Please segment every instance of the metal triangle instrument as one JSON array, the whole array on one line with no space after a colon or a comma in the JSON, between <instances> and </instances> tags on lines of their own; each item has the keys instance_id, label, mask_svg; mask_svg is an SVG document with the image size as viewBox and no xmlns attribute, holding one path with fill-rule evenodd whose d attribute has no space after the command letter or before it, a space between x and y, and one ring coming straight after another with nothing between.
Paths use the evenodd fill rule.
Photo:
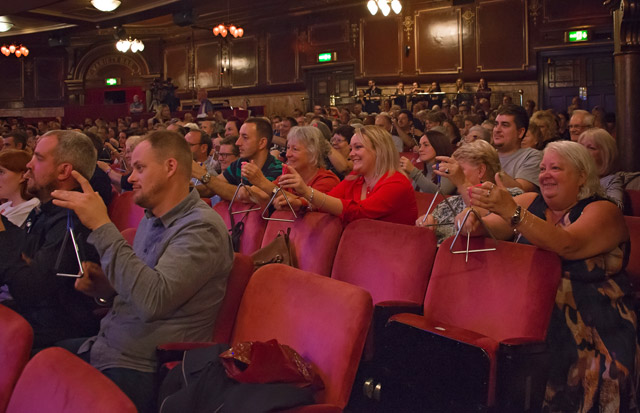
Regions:
<instances>
[{"instance_id":1,"label":"metal triangle instrument","mask_svg":"<svg viewBox=\"0 0 640 413\"><path fill-rule=\"evenodd\" d=\"M254 198L248 186L244 184L241 180L236 189L228 208L229 213L232 215L248 212L260 210L259 202ZM235 201L241 187L244 187L248 194L252 202L258 206L257 207L239 211L232 211L232 207Z\"/></svg>"},{"instance_id":2,"label":"metal triangle instrument","mask_svg":"<svg viewBox=\"0 0 640 413\"><path fill-rule=\"evenodd\" d=\"M268 221L292 222L295 222L295 218L298 218L289 200L285 190L277 185L273 192L272 196L262 213L262 218ZM282 193L283 196L288 206L294 217L294 219L272 218L268 216L265 216L265 212L267 212L278 194L278 193Z\"/></svg>"},{"instance_id":3,"label":"metal triangle instrument","mask_svg":"<svg viewBox=\"0 0 640 413\"><path fill-rule=\"evenodd\" d=\"M468 262L468 255L471 253L496 251L497 249L498 242L494 235L484 222L482 218L478 212L471 206L467 212L464 217L449 249L451 253L458 254L465 253L465 262ZM462 231L467 220L472 212L483 226L486 232L495 242L495 247L489 248L470 250L469 243L471 237L468 232L467 235L466 250L461 250L455 251L453 250L455 243Z\"/></svg>"}]
</instances>

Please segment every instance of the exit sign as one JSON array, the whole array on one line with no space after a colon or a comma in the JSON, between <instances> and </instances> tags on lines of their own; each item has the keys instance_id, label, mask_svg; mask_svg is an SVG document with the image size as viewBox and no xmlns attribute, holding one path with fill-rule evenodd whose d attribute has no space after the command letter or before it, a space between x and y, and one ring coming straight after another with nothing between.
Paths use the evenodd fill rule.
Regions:
<instances>
[{"instance_id":1,"label":"exit sign","mask_svg":"<svg viewBox=\"0 0 640 413\"><path fill-rule=\"evenodd\" d=\"M331 62L336 60L337 58L337 53L335 52L327 52L323 53L319 53L318 56L318 62L321 63Z\"/></svg>"},{"instance_id":2,"label":"exit sign","mask_svg":"<svg viewBox=\"0 0 640 413\"><path fill-rule=\"evenodd\" d=\"M580 30L576 31L573 31L565 32L565 38L567 42L581 42L588 41L589 39L589 34L588 30Z\"/></svg>"},{"instance_id":3,"label":"exit sign","mask_svg":"<svg viewBox=\"0 0 640 413\"><path fill-rule=\"evenodd\" d=\"M115 86L120 84L120 79L118 78L109 78L105 79L105 84L108 86Z\"/></svg>"}]
</instances>

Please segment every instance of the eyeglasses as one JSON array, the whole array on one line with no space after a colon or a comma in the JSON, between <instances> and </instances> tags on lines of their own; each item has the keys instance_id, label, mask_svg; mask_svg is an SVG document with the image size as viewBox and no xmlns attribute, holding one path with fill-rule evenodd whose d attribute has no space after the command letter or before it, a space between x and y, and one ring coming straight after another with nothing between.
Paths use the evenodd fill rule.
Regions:
<instances>
[{"instance_id":1,"label":"eyeglasses","mask_svg":"<svg viewBox=\"0 0 640 413\"><path fill-rule=\"evenodd\" d=\"M335 143L336 144L346 142L346 139L342 138L334 137L330 140L331 143Z\"/></svg>"},{"instance_id":2,"label":"eyeglasses","mask_svg":"<svg viewBox=\"0 0 640 413\"><path fill-rule=\"evenodd\" d=\"M231 156L234 154L232 153L218 153L218 157L221 158L225 158L229 156Z\"/></svg>"},{"instance_id":3,"label":"eyeglasses","mask_svg":"<svg viewBox=\"0 0 640 413\"><path fill-rule=\"evenodd\" d=\"M585 126L580 124L576 125L577 124L570 124L569 127L569 129L573 129L584 128Z\"/></svg>"}]
</instances>

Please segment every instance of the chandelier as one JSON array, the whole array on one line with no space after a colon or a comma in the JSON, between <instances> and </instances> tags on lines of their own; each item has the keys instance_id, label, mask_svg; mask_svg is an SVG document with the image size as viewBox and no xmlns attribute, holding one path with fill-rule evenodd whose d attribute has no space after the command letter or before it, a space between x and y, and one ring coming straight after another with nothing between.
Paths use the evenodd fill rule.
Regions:
<instances>
[{"instance_id":1,"label":"chandelier","mask_svg":"<svg viewBox=\"0 0 640 413\"><path fill-rule=\"evenodd\" d=\"M132 40L130 36L128 39L121 39L116 42L116 49L121 52L125 53L130 50L133 53L140 52L144 50L144 43L136 38Z\"/></svg>"},{"instance_id":2,"label":"chandelier","mask_svg":"<svg viewBox=\"0 0 640 413\"><path fill-rule=\"evenodd\" d=\"M219 25L214 27L212 31L215 36L221 35L221 36L226 38L227 34L231 34L235 38L239 37L243 37L244 32L243 28L233 25L227 26L223 24L219 24Z\"/></svg>"},{"instance_id":3,"label":"chandelier","mask_svg":"<svg viewBox=\"0 0 640 413\"><path fill-rule=\"evenodd\" d=\"M372 15L376 14L379 9L384 16L388 16L391 10L393 10L395 14L399 14L402 10L402 5L399 0L369 0L367 4L367 8Z\"/></svg>"},{"instance_id":4,"label":"chandelier","mask_svg":"<svg viewBox=\"0 0 640 413\"><path fill-rule=\"evenodd\" d=\"M17 57L25 56L25 57L29 55L29 51L26 47L22 45L18 46L12 44L9 46L3 46L0 48L0 52L7 57L13 54Z\"/></svg>"},{"instance_id":5,"label":"chandelier","mask_svg":"<svg viewBox=\"0 0 640 413\"><path fill-rule=\"evenodd\" d=\"M104 12L110 12L114 10L120 6L121 2L122 1L116 0L91 0L91 4L97 9Z\"/></svg>"}]
</instances>

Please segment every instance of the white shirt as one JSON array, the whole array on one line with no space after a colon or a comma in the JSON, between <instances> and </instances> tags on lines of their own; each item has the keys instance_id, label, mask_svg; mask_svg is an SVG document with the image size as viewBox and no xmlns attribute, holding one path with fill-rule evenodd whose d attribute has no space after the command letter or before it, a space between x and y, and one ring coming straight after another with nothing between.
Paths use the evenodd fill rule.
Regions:
<instances>
[{"instance_id":1,"label":"white shirt","mask_svg":"<svg viewBox=\"0 0 640 413\"><path fill-rule=\"evenodd\" d=\"M0 214L5 216L8 220L18 227L22 226L32 209L39 206L40 202L38 198L31 198L33 199L24 202L15 206L13 206L11 201L8 201L0 205Z\"/></svg>"}]
</instances>

